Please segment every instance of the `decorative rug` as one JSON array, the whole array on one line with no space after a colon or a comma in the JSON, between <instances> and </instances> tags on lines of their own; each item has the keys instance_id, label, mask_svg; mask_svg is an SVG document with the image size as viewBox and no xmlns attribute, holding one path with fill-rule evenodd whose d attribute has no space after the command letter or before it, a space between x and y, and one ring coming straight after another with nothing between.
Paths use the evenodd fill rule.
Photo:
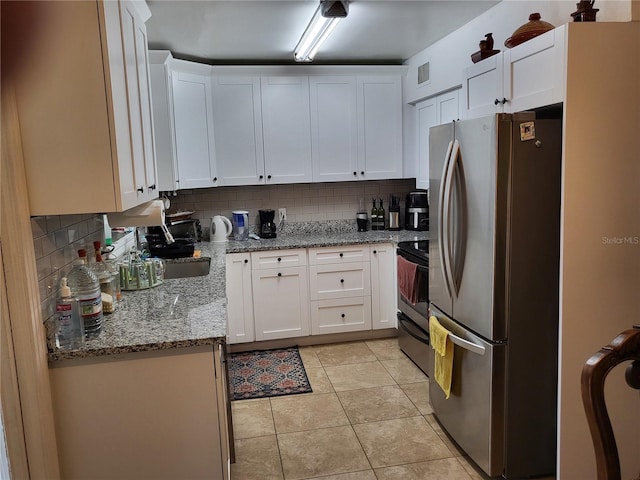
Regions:
<instances>
[{"instance_id":1,"label":"decorative rug","mask_svg":"<svg viewBox=\"0 0 640 480\"><path fill-rule=\"evenodd\" d=\"M311 392L312 390L297 347L235 353L230 355L229 366L229 371L232 400L270 397Z\"/></svg>"}]
</instances>

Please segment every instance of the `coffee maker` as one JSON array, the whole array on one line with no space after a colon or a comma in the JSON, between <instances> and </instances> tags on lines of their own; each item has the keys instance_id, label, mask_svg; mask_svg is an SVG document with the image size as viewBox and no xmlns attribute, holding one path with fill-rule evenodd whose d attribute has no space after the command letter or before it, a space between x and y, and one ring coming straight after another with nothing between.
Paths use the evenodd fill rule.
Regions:
<instances>
[{"instance_id":1,"label":"coffee maker","mask_svg":"<svg viewBox=\"0 0 640 480\"><path fill-rule=\"evenodd\" d=\"M275 211L272 209L268 209L264 210L259 210L260 228L260 237L268 239L271 238L276 238L276 225L274 221L275 215Z\"/></svg>"},{"instance_id":2,"label":"coffee maker","mask_svg":"<svg viewBox=\"0 0 640 480\"><path fill-rule=\"evenodd\" d=\"M423 231L427 231L429 227L429 217L428 196L426 190L418 190L407 193L405 208L405 228L408 230Z\"/></svg>"}]
</instances>

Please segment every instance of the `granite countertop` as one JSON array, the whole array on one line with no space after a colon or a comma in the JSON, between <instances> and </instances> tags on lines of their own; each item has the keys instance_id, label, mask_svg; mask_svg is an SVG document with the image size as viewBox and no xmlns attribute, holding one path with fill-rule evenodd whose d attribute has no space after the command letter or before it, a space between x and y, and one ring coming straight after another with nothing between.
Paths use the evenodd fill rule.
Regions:
<instances>
[{"instance_id":1,"label":"granite countertop","mask_svg":"<svg viewBox=\"0 0 640 480\"><path fill-rule=\"evenodd\" d=\"M236 253L253 251L276 250L295 248L307 248L335 246L353 244L368 244L420 240L428 239L428 232L421 232L404 230L396 231L375 231L359 232L355 231L345 232L300 233L281 235L273 239L264 239L256 240L250 239L243 241L230 240L227 244L227 253Z\"/></svg>"},{"instance_id":2,"label":"granite countertop","mask_svg":"<svg viewBox=\"0 0 640 480\"><path fill-rule=\"evenodd\" d=\"M227 253L359 244L368 244L428 239L428 232L418 232L402 230L397 232L383 231L356 232L352 231L338 231L279 233L277 238L220 243L202 242L195 247L201 251L201 257L211 259L210 275L165 280L160 286L144 290L123 292L122 299L117 305L115 312L104 316L103 330L97 338L86 340L81 348L74 350L56 350L51 335L53 324L52 318L47 321L49 356L50 362L74 358L94 357L140 351L157 350L212 344L226 337L226 302L225 257ZM195 258L166 260L170 262L200 261Z\"/></svg>"}]
</instances>

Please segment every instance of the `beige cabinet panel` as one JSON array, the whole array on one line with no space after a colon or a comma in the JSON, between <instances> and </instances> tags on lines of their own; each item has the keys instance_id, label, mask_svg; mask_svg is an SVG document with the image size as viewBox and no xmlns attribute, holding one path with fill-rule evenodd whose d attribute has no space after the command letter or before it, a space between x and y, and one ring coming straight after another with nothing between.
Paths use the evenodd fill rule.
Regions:
<instances>
[{"instance_id":1,"label":"beige cabinet panel","mask_svg":"<svg viewBox=\"0 0 640 480\"><path fill-rule=\"evenodd\" d=\"M205 346L157 352L141 352L95 358L61 361L50 369L52 392L62 479L102 479L137 480L144 478L173 480L177 478L228 478L223 472L228 459L221 433L226 433L225 418L217 404L216 369L221 372L220 366L215 366L214 346Z\"/></svg>"}]
</instances>

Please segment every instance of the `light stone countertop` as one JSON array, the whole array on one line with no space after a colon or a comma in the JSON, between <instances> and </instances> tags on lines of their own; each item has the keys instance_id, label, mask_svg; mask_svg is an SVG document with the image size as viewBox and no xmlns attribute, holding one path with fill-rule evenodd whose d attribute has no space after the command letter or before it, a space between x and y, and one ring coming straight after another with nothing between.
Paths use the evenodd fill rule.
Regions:
<instances>
[{"instance_id":1,"label":"light stone countertop","mask_svg":"<svg viewBox=\"0 0 640 480\"><path fill-rule=\"evenodd\" d=\"M114 313L105 315L103 329L97 338L86 340L81 348L74 350L55 349L52 337L52 320L47 321L49 356L49 362L75 358L93 357L141 351L158 350L213 344L226 338L226 302L225 257L227 253L334 246L354 244L370 244L428 239L428 232L418 232L402 230L397 232L383 231L355 232L343 231L315 233L311 231L280 234L276 239L237 241L231 240L226 243L201 242L195 246L202 256L211 258L210 274L206 276L165 280L160 286L144 290L123 292L122 299L117 305ZM192 258L166 261L199 261Z\"/></svg>"}]
</instances>

